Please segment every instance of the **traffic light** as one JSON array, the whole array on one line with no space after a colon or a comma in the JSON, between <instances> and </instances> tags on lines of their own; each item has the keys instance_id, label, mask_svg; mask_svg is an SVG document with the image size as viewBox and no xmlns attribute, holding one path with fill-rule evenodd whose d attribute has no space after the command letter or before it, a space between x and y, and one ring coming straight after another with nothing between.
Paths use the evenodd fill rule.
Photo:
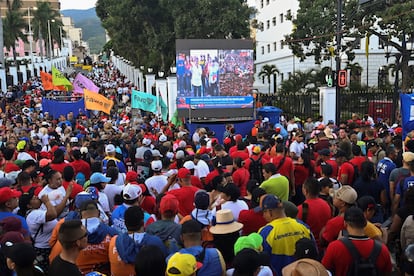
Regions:
<instances>
[{"instance_id":1,"label":"traffic light","mask_svg":"<svg viewBox=\"0 0 414 276\"><path fill-rule=\"evenodd\" d=\"M339 70L337 79L337 83L339 87L343 87L342 88L347 86L347 70Z\"/></svg>"}]
</instances>

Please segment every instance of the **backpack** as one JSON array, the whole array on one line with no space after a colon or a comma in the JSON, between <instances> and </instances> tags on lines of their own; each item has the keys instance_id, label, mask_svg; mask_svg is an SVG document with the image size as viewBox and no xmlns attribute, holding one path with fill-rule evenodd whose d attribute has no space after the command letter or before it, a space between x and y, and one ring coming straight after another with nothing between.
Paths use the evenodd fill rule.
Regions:
<instances>
[{"instance_id":1,"label":"backpack","mask_svg":"<svg viewBox=\"0 0 414 276\"><path fill-rule=\"evenodd\" d=\"M401 249L404 251L408 245L414 243L414 217L413 215L409 215L405 220L401 228L400 235Z\"/></svg>"},{"instance_id":2,"label":"backpack","mask_svg":"<svg viewBox=\"0 0 414 276\"><path fill-rule=\"evenodd\" d=\"M252 158L251 157L249 158L251 162L249 166L250 179L255 179L258 183L262 183L264 180L262 169L262 156L261 156L256 160L255 160Z\"/></svg>"},{"instance_id":3,"label":"backpack","mask_svg":"<svg viewBox=\"0 0 414 276\"><path fill-rule=\"evenodd\" d=\"M357 249L352 242L352 241L347 238L341 238L340 240L345 246L351 255L353 261L348 270L347 275L353 276L364 275L368 275L372 276L381 275L377 268L376 263L379 255L380 255L382 248L382 243L374 239L374 246L368 258L363 259Z\"/></svg>"}]
</instances>

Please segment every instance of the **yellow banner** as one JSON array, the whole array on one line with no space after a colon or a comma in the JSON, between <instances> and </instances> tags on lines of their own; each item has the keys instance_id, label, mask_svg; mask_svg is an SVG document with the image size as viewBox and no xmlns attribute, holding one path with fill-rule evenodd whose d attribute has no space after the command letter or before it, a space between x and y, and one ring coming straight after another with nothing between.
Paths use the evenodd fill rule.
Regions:
<instances>
[{"instance_id":1,"label":"yellow banner","mask_svg":"<svg viewBox=\"0 0 414 276\"><path fill-rule=\"evenodd\" d=\"M77 63L78 62L78 58L75 56L71 56L70 58L70 62L73 63Z\"/></svg>"},{"instance_id":2,"label":"yellow banner","mask_svg":"<svg viewBox=\"0 0 414 276\"><path fill-rule=\"evenodd\" d=\"M90 65L83 65L82 67L82 71L83 70L91 71L92 70L92 66Z\"/></svg>"},{"instance_id":3,"label":"yellow banner","mask_svg":"<svg viewBox=\"0 0 414 276\"><path fill-rule=\"evenodd\" d=\"M86 89L84 89L84 94L85 108L89 110L96 110L105 112L106 114L110 114L110 112L113 106L113 101L109 99L108 99L102 95L95 92L92 92Z\"/></svg>"}]
</instances>

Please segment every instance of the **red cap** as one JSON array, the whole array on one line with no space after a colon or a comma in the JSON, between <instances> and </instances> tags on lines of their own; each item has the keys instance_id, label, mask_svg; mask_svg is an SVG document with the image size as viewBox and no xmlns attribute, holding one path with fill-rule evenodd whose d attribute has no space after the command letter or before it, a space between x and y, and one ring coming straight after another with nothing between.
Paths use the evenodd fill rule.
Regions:
<instances>
[{"instance_id":1,"label":"red cap","mask_svg":"<svg viewBox=\"0 0 414 276\"><path fill-rule=\"evenodd\" d=\"M21 196L21 192L14 190L13 190L9 187L2 187L4 188L0 188L0 203L4 203L13 198L17 198Z\"/></svg>"},{"instance_id":2,"label":"red cap","mask_svg":"<svg viewBox=\"0 0 414 276\"><path fill-rule=\"evenodd\" d=\"M125 180L130 183L133 182L137 182L138 175L137 172L133 171L128 171L130 172L127 172Z\"/></svg>"},{"instance_id":3,"label":"red cap","mask_svg":"<svg viewBox=\"0 0 414 276\"><path fill-rule=\"evenodd\" d=\"M398 128L395 128L394 133L397 135L402 135L403 131L404 130L400 127L396 127Z\"/></svg>"},{"instance_id":4,"label":"red cap","mask_svg":"<svg viewBox=\"0 0 414 276\"><path fill-rule=\"evenodd\" d=\"M173 211L171 212L176 213L178 212L179 202L177 198L173 195L169 194L167 194L163 197L162 198L160 204L160 213L162 214L166 212L167 211Z\"/></svg>"},{"instance_id":5,"label":"red cap","mask_svg":"<svg viewBox=\"0 0 414 276\"><path fill-rule=\"evenodd\" d=\"M235 141L238 142L242 141L242 135L238 134L237 133L234 137Z\"/></svg>"},{"instance_id":6,"label":"red cap","mask_svg":"<svg viewBox=\"0 0 414 276\"><path fill-rule=\"evenodd\" d=\"M53 153L60 148L59 147L59 146L56 145L52 147L50 151L52 153Z\"/></svg>"},{"instance_id":7,"label":"red cap","mask_svg":"<svg viewBox=\"0 0 414 276\"><path fill-rule=\"evenodd\" d=\"M254 125L260 125L262 123L258 120L257 119L254 123Z\"/></svg>"},{"instance_id":8,"label":"red cap","mask_svg":"<svg viewBox=\"0 0 414 276\"><path fill-rule=\"evenodd\" d=\"M187 178L191 177L191 173L190 170L189 170L186 168L182 168L178 170L177 177L183 179L183 178Z\"/></svg>"}]
</instances>

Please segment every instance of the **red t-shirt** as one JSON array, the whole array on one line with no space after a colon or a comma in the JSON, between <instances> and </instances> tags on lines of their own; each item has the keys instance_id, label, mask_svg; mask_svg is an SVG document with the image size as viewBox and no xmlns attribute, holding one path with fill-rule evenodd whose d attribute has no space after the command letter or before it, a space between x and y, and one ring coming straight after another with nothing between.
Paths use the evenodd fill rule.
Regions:
<instances>
[{"instance_id":1,"label":"red t-shirt","mask_svg":"<svg viewBox=\"0 0 414 276\"><path fill-rule=\"evenodd\" d=\"M294 167L293 162L291 158L287 156L285 157L281 155L274 157L271 160L276 167L277 169L279 166L279 165L283 158L285 158L281 167L279 168L278 173L288 178L289 179L291 178L291 174L294 170Z\"/></svg>"},{"instance_id":2,"label":"red t-shirt","mask_svg":"<svg viewBox=\"0 0 414 276\"><path fill-rule=\"evenodd\" d=\"M199 190L199 188L192 186L184 186L178 189L169 191L168 194L170 194L175 195L179 202L179 214L181 214L184 218L184 216L189 215L194 208L194 197L195 193Z\"/></svg>"},{"instance_id":3,"label":"red t-shirt","mask_svg":"<svg viewBox=\"0 0 414 276\"><path fill-rule=\"evenodd\" d=\"M354 168L352 164L348 162L344 162L339 168L337 180L343 185L347 185L346 184L350 185L353 183L354 177ZM348 177L348 183L342 183L341 178L342 175L347 175Z\"/></svg>"},{"instance_id":4,"label":"red t-shirt","mask_svg":"<svg viewBox=\"0 0 414 276\"><path fill-rule=\"evenodd\" d=\"M344 217L342 216L337 216L327 221L325 229L322 234L322 238L329 243L337 239L339 234L341 230L345 229L344 222Z\"/></svg>"},{"instance_id":5,"label":"red t-shirt","mask_svg":"<svg viewBox=\"0 0 414 276\"><path fill-rule=\"evenodd\" d=\"M14 163L12 162L7 162L5 165L4 171L5 173L9 173L15 171L19 171L20 169L20 167Z\"/></svg>"},{"instance_id":6,"label":"red t-shirt","mask_svg":"<svg viewBox=\"0 0 414 276\"><path fill-rule=\"evenodd\" d=\"M250 178L250 174L248 170L246 168L242 167L243 168L239 168L233 172L232 177L234 183L238 188L239 186L241 196L246 196L247 194L247 189L246 191L247 184Z\"/></svg>"},{"instance_id":7,"label":"red t-shirt","mask_svg":"<svg viewBox=\"0 0 414 276\"><path fill-rule=\"evenodd\" d=\"M302 186L303 184L310 175L309 174L309 168L307 168L302 164L295 164L294 168L295 182L295 187Z\"/></svg>"},{"instance_id":8,"label":"red t-shirt","mask_svg":"<svg viewBox=\"0 0 414 276\"><path fill-rule=\"evenodd\" d=\"M70 164L65 162L61 163L51 163L50 165L51 169L52 169L59 172L63 174L63 171L66 166L70 166Z\"/></svg>"},{"instance_id":9,"label":"red t-shirt","mask_svg":"<svg viewBox=\"0 0 414 276\"><path fill-rule=\"evenodd\" d=\"M308 203L308 208L307 217L305 223L308 224L314 236L318 246L319 246L319 236L322 229L327 223L330 218L331 220L331 209L329 205L328 205L326 201L320 198L315 198L313 199L306 199L304 203ZM297 217L303 221L303 204L298 207L298 213Z\"/></svg>"},{"instance_id":10,"label":"red t-shirt","mask_svg":"<svg viewBox=\"0 0 414 276\"><path fill-rule=\"evenodd\" d=\"M244 169L245 167L248 171L251 163L252 162L250 158L251 158L254 160L258 160L260 157L261 155L261 160L262 165L263 165L270 162L269 161L268 155L265 154L259 155L252 154L249 158L245 160L244 165Z\"/></svg>"},{"instance_id":11,"label":"red t-shirt","mask_svg":"<svg viewBox=\"0 0 414 276\"><path fill-rule=\"evenodd\" d=\"M43 188L39 185L34 183L32 185L26 186L20 186L20 188L23 193L26 193L33 187L37 188L34 190L34 194L37 195L38 195Z\"/></svg>"},{"instance_id":12,"label":"red t-shirt","mask_svg":"<svg viewBox=\"0 0 414 276\"><path fill-rule=\"evenodd\" d=\"M322 260L322 264L329 270L337 276L343 276L347 275L348 270L351 266L353 261L352 256L350 252L340 240L336 240L331 243L328 247ZM376 267L379 271L380 275L389 274L391 273L392 269L390 254L386 246L382 243L382 248L379 256L376 261ZM369 257L373 249L374 245L374 240L366 238L355 239L351 238L351 240L361 256L361 257L365 259Z\"/></svg>"},{"instance_id":13,"label":"red t-shirt","mask_svg":"<svg viewBox=\"0 0 414 276\"><path fill-rule=\"evenodd\" d=\"M74 169L75 171L75 177L78 173L82 173L85 175L85 179L88 180L90 177L91 171L89 163L81 159L80 160L76 160L70 163Z\"/></svg>"},{"instance_id":14,"label":"red t-shirt","mask_svg":"<svg viewBox=\"0 0 414 276\"><path fill-rule=\"evenodd\" d=\"M349 161L353 166L357 166L359 173L361 170L361 166L363 162L368 161L368 159L364 156L356 156Z\"/></svg>"},{"instance_id":15,"label":"red t-shirt","mask_svg":"<svg viewBox=\"0 0 414 276\"><path fill-rule=\"evenodd\" d=\"M196 187L202 189L204 189L204 187L200 179L199 178L199 177L192 175L191 178L191 184Z\"/></svg>"},{"instance_id":16,"label":"red t-shirt","mask_svg":"<svg viewBox=\"0 0 414 276\"><path fill-rule=\"evenodd\" d=\"M83 191L83 187L79 184L73 181L72 180L73 185L73 189L71 194L70 197L72 199L74 199L78 193L82 192ZM69 185L70 182L64 181L63 179L62 184L62 185L65 189L66 190Z\"/></svg>"},{"instance_id":17,"label":"red t-shirt","mask_svg":"<svg viewBox=\"0 0 414 276\"><path fill-rule=\"evenodd\" d=\"M242 233L243 236L254 232L258 232L259 229L267 224L266 220L263 217L263 213L261 212L256 212L252 209L248 210L244 210L240 211L238 221L239 222L243 224Z\"/></svg>"},{"instance_id":18,"label":"red t-shirt","mask_svg":"<svg viewBox=\"0 0 414 276\"><path fill-rule=\"evenodd\" d=\"M238 157L239 157L243 160L245 160L249 158L249 156L248 152L242 150L239 150L232 152L230 155L231 158L234 159Z\"/></svg>"}]
</instances>

